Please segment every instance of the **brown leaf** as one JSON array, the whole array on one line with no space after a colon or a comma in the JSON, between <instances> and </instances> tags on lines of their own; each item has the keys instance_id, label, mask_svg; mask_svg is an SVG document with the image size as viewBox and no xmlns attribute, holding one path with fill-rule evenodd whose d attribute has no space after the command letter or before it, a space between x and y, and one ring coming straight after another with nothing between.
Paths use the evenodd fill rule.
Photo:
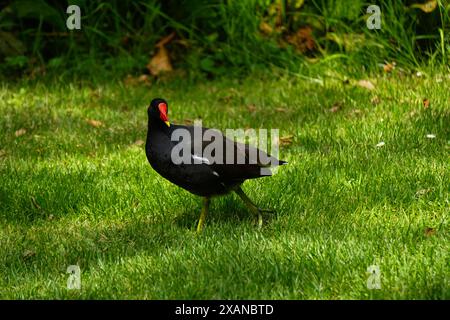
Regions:
<instances>
[{"instance_id":1,"label":"brown leaf","mask_svg":"<svg viewBox=\"0 0 450 320\"><path fill-rule=\"evenodd\" d=\"M194 120L190 119L184 119L182 122L186 125L192 125L194 122Z\"/></svg>"},{"instance_id":2,"label":"brown leaf","mask_svg":"<svg viewBox=\"0 0 450 320\"><path fill-rule=\"evenodd\" d=\"M430 105L430 100L426 98L426 99L423 100L423 105L425 109L428 109Z\"/></svg>"},{"instance_id":3,"label":"brown leaf","mask_svg":"<svg viewBox=\"0 0 450 320\"><path fill-rule=\"evenodd\" d=\"M383 68L384 72L389 73L395 68L396 64L397 63L393 62L391 63L387 63L383 65Z\"/></svg>"},{"instance_id":4,"label":"brown leaf","mask_svg":"<svg viewBox=\"0 0 450 320\"><path fill-rule=\"evenodd\" d=\"M363 88L365 88L369 90L374 90L375 88L375 87L371 81L367 80L359 80L357 84L359 86Z\"/></svg>"},{"instance_id":5,"label":"brown leaf","mask_svg":"<svg viewBox=\"0 0 450 320\"><path fill-rule=\"evenodd\" d=\"M438 2L437 0L430 0L426 2L422 4L422 3L413 4L412 3L411 8L418 8L422 10L423 12L428 13L432 12L433 11L437 8Z\"/></svg>"},{"instance_id":6,"label":"brown leaf","mask_svg":"<svg viewBox=\"0 0 450 320\"><path fill-rule=\"evenodd\" d=\"M280 145L283 146L292 144L294 135L286 135L288 136L284 136L279 138L280 140Z\"/></svg>"},{"instance_id":7,"label":"brown leaf","mask_svg":"<svg viewBox=\"0 0 450 320\"><path fill-rule=\"evenodd\" d=\"M257 107L253 104L251 104L247 106L247 109L251 112L255 112L257 109Z\"/></svg>"},{"instance_id":8,"label":"brown leaf","mask_svg":"<svg viewBox=\"0 0 450 320\"><path fill-rule=\"evenodd\" d=\"M164 72L169 72L173 71L173 69L168 52L165 46L167 44L174 38L175 34L173 31L171 34L161 39L155 46L158 50L156 54L152 57L150 61L147 65L147 68L152 75L157 76Z\"/></svg>"},{"instance_id":9,"label":"brown leaf","mask_svg":"<svg viewBox=\"0 0 450 320\"><path fill-rule=\"evenodd\" d=\"M273 28L267 22L263 21L262 20L259 26L259 30L264 34L267 35L271 35L273 32Z\"/></svg>"},{"instance_id":10,"label":"brown leaf","mask_svg":"<svg viewBox=\"0 0 450 320\"><path fill-rule=\"evenodd\" d=\"M26 129L22 128L16 131L15 132L15 136L18 137L19 137L25 134L26 133Z\"/></svg>"},{"instance_id":11,"label":"brown leaf","mask_svg":"<svg viewBox=\"0 0 450 320\"><path fill-rule=\"evenodd\" d=\"M133 144L133 145L140 146L144 145L145 141L141 139L136 140Z\"/></svg>"},{"instance_id":12,"label":"brown leaf","mask_svg":"<svg viewBox=\"0 0 450 320\"><path fill-rule=\"evenodd\" d=\"M155 54L147 65L147 68L152 75L157 76L161 73L164 72L168 72L173 71L173 70L168 53L167 49L163 46L159 47L158 52Z\"/></svg>"},{"instance_id":13,"label":"brown leaf","mask_svg":"<svg viewBox=\"0 0 450 320\"><path fill-rule=\"evenodd\" d=\"M287 36L287 42L293 45L299 52L304 53L308 51L310 51L314 49L316 45L314 40L312 36L312 28L308 26L300 28L296 33L295 33L291 35Z\"/></svg>"},{"instance_id":14,"label":"brown leaf","mask_svg":"<svg viewBox=\"0 0 450 320\"><path fill-rule=\"evenodd\" d=\"M103 126L104 124L100 121L91 119L87 119L86 122L93 127L98 128Z\"/></svg>"},{"instance_id":15,"label":"brown leaf","mask_svg":"<svg viewBox=\"0 0 450 320\"><path fill-rule=\"evenodd\" d=\"M330 112L335 113L339 111L340 109L341 111L342 103L340 102L335 102L331 108L329 110Z\"/></svg>"},{"instance_id":16,"label":"brown leaf","mask_svg":"<svg viewBox=\"0 0 450 320\"><path fill-rule=\"evenodd\" d=\"M434 228L430 227L426 227L424 231L425 235L425 236L429 237L435 234L436 232L436 230Z\"/></svg>"},{"instance_id":17,"label":"brown leaf","mask_svg":"<svg viewBox=\"0 0 450 320\"><path fill-rule=\"evenodd\" d=\"M160 47L164 46L170 42L175 36L175 32L170 33L172 34L167 35L167 36L162 38L155 46L156 47Z\"/></svg>"}]
</instances>

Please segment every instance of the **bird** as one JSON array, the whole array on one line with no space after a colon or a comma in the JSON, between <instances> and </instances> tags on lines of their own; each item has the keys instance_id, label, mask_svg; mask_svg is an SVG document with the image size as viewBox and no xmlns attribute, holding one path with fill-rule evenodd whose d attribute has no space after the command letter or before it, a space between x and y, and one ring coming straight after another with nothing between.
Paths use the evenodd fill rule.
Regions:
<instances>
[{"instance_id":1,"label":"bird","mask_svg":"<svg viewBox=\"0 0 450 320\"><path fill-rule=\"evenodd\" d=\"M224 135L219 130L196 126L177 125L169 122L167 101L161 98L154 98L147 109L148 119L148 127L145 148L147 160L153 169L160 175L174 184L194 194L203 198L203 204L197 226L197 233L201 233L209 210L210 201L212 197L224 195L234 192L240 197L248 209L257 216L257 226L262 227L262 212L273 212L273 210L259 208L244 192L241 187L245 180L258 178L271 175L271 168L288 163L286 161L280 160L255 147L232 140Z\"/></svg>"}]
</instances>

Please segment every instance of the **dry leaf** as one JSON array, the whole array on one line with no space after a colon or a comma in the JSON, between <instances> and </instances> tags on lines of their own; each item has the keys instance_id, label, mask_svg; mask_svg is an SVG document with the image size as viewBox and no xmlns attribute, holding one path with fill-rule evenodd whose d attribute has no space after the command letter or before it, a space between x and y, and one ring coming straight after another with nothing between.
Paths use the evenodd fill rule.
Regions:
<instances>
[{"instance_id":1,"label":"dry leaf","mask_svg":"<svg viewBox=\"0 0 450 320\"><path fill-rule=\"evenodd\" d=\"M140 139L136 140L133 144L133 145L140 146L144 145L145 141L144 141Z\"/></svg>"},{"instance_id":2,"label":"dry leaf","mask_svg":"<svg viewBox=\"0 0 450 320\"><path fill-rule=\"evenodd\" d=\"M175 35L174 32L169 35L161 39L155 46L158 50L156 54L152 57L150 61L147 65L147 68L152 75L157 76L163 72L169 72L174 70L171 64L168 52L164 45L168 44L172 40Z\"/></svg>"},{"instance_id":3,"label":"dry leaf","mask_svg":"<svg viewBox=\"0 0 450 320\"><path fill-rule=\"evenodd\" d=\"M367 80L359 80L357 84L358 84L358 86L365 88L369 90L374 90L375 88L375 87L371 81Z\"/></svg>"},{"instance_id":4,"label":"dry leaf","mask_svg":"<svg viewBox=\"0 0 450 320\"><path fill-rule=\"evenodd\" d=\"M254 104L251 104L247 106L247 109L251 112L257 111L255 110L257 109L256 106Z\"/></svg>"},{"instance_id":5,"label":"dry leaf","mask_svg":"<svg viewBox=\"0 0 450 320\"><path fill-rule=\"evenodd\" d=\"M25 134L26 133L26 129L22 128L16 131L15 132L15 136L18 137L19 137Z\"/></svg>"},{"instance_id":6,"label":"dry leaf","mask_svg":"<svg viewBox=\"0 0 450 320\"><path fill-rule=\"evenodd\" d=\"M164 46L170 42L175 36L175 32L173 32L167 36L162 38L155 46L155 47L159 47Z\"/></svg>"},{"instance_id":7,"label":"dry leaf","mask_svg":"<svg viewBox=\"0 0 450 320\"><path fill-rule=\"evenodd\" d=\"M23 260L24 259L28 259L34 256L35 256L36 253L34 251L30 250L25 250L22 255Z\"/></svg>"},{"instance_id":8,"label":"dry leaf","mask_svg":"<svg viewBox=\"0 0 450 320\"><path fill-rule=\"evenodd\" d=\"M191 125L194 123L194 120L190 119L184 119L182 122L184 123L182 124Z\"/></svg>"},{"instance_id":9,"label":"dry leaf","mask_svg":"<svg viewBox=\"0 0 450 320\"><path fill-rule=\"evenodd\" d=\"M384 143L386 142L382 141L380 142L375 146L379 148L380 148L384 146L386 144Z\"/></svg>"},{"instance_id":10,"label":"dry leaf","mask_svg":"<svg viewBox=\"0 0 450 320\"><path fill-rule=\"evenodd\" d=\"M362 114L362 111L359 109L352 109L350 113L351 116L357 116Z\"/></svg>"},{"instance_id":11,"label":"dry leaf","mask_svg":"<svg viewBox=\"0 0 450 320\"><path fill-rule=\"evenodd\" d=\"M287 113L289 110L288 109L280 107L274 109L278 112L285 113Z\"/></svg>"},{"instance_id":12,"label":"dry leaf","mask_svg":"<svg viewBox=\"0 0 450 320\"><path fill-rule=\"evenodd\" d=\"M422 196L432 191L432 188L429 188L425 189L421 189L416 192L415 196L418 197Z\"/></svg>"},{"instance_id":13,"label":"dry leaf","mask_svg":"<svg viewBox=\"0 0 450 320\"><path fill-rule=\"evenodd\" d=\"M280 137L280 144L281 146L288 145L292 144L294 135L288 135L286 136Z\"/></svg>"},{"instance_id":14,"label":"dry leaf","mask_svg":"<svg viewBox=\"0 0 450 320\"><path fill-rule=\"evenodd\" d=\"M98 127L102 127L103 125L104 124L100 121L91 119L89 119L85 121L87 122L87 123L93 127L98 128Z\"/></svg>"},{"instance_id":15,"label":"dry leaf","mask_svg":"<svg viewBox=\"0 0 450 320\"><path fill-rule=\"evenodd\" d=\"M267 22L263 21L262 20L259 26L259 30L264 34L267 35L269 35L273 33L273 28Z\"/></svg>"},{"instance_id":16,"label":"dry leaf","mask_svg":"<svg viewBox=\"0 0 450 320\"><path fill-rule=\"evenodd\" d=\"M426 236L428 237L433 235L437 232L436 231L434 228L430 227L426 227L424 231L425 235Z\"/></svg>"},{"instance_id":17,"label":"dry leaf","mask_svg":"<svg viewBox=\"0 0 450 320\"><path fill-rule=\"evenodd\" d=\"M383 68L384 72L389 73L395 68L396 64L397 63L393 62L391 63L387 63L383 65Z\"/></svg>"},{"instance_id":18,"label":"dry leaf","mask_svg":"<svg viewBox=\"0 0 450 320\"><path fill-rule=\"evenodd\" d=\"M428 134L425 136L429 139L433 139L436 138L436 135L434 134Z\"/></svg>"},{"instance_id":19,"label":"dry leaf","mask_svg":"<svg viewBox=\"0 0 450 320\"><path fill-rule=\"evenodd\" d=\"M378 105L381 101L379 97L378 96L374 96L373 98L372 96L371 103L374 105Z\"/></svg>"},{"instance_id":20,"label":"dry leaf","mask_svg":"<svg viewBox=\"0 0 450 320\"><path fill-rule=\"evenodd\" d=\"M335 103L334 103L332 107L329 110L330 112L335 113L341 110L342 104L341 102L337 102Z\"/></svg>"},{"instance_id":21,"label":"dry leaf","mask_svg":"<svg viewBox=\"0 0 450 320\"><path fill-rule=\"evenodd\" d=\"M437 8L438 2L437 0L430 0L426 2L422 4L422 3L413 4L412 3L411 8L418 8L422 10L424 12L429 13L433 11Z\"/></svg>"},{"instance_id":22,"label":"dry leaf","mask_svg":"<svg viewBox=\"0 0 450 320\"><path fill-rule=\"evenodd\" d=\"M423 101L423 105L425 109L428 109L430 105L430 100L428 99L424 99Z\"/></svg>"},{"instance_id":23,"label":"dry leaf","mask_svg":"<svg viewBox=\"0 0 450 320\"><path fill-rule=\"evenodd\" d=\"M147 68L152 75L157 76L161 73L164 72L169 72L173 70L168 53L167 49L163 46L159 47L158 52L155 54L147 65Z\"/></svg>"},{"instance_id":24,"label":"dry leaf","mask_svg":"<svg viewBox=\"0 0 450 320\"><path fill-rule=\"evenodd\" d=\"M312 36L312 28L308 26L299 29L295 34L289 35L286 39L288 43L292 44L299 52L304 53L304 52L313 50L316 47L315 42Z\"/></svg>"}]
</instances>

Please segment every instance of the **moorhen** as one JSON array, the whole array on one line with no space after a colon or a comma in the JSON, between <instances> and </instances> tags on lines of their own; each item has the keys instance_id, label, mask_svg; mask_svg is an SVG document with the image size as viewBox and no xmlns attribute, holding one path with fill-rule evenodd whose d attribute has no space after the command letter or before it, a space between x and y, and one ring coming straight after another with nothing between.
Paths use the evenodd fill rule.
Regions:
<instances>
[{"instance_id":1,"label":"moorhen","mask_svg":"<svg viewBox=\"0 0 450 320\"><path fill-rule=\"evenodd\" d=\"M201 233L208 210L211 197L226 194L233 191L241 198L250 211L258 215L258 227L262 225L262 212L272 212L257 207L247 196L240 187L245 180L267 176L271 174L270 168L287 162L279 160L254 147L228 139L220 131L196 126L187 126L171 124L168 119L168 103L163 99L157 98L152 100L148 110L148 129L145 148L147 158L153 169L166 179L192 193L204 198L203 206L196 231Z\"/></svg>"}]
</instances>

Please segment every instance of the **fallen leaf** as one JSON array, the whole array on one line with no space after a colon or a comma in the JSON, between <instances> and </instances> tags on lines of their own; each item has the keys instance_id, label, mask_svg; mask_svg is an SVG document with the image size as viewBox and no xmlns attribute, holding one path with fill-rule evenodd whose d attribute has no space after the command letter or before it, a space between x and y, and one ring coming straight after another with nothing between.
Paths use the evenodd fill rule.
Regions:
<instances>
[{"instance_id":1,"label":"fallen leaf","mask_svg":"<svg viewBox=\"0 0 450 320\"><path fill-rule=\"evenodd\" d=\"M389 73L395 68L396 64L397 63L393 62L391 63L387 63L383 65L383 68L384 72Z\"/></svg>"},{"instance_id":2,"label":"fallen leaf","mask_svg":"<svg viewBox=\"0 0 450 320\"><path fill-rule=\"evenodd\" d=\"M375 88L375 87L371 81L367 80L359 80L357 84L358 84L358 86L365 88L369 90L374 90Z\"/></svg>"},{"instance_id":3,"label":"fallen leaf","mask_svg":"<svg viewBox=\"0 0 450 320\"><path fill-rule=\"evenodd\" d=\"M175 36L175 32L172 32L172 33L164 37L158 41L158 42L155 46L155 47L159 47L164 46L170 42Z\"/></svg>"},{"instance_id":4,"label":"fallen leaf","mask_svg":"<svg viewBox=\"0 0 450 320\"><path fill-rule=\"evenodd\" d=\"M152 75L157 76L161 73L164 72L168 72L173 71L173 70L168 53L167 49L163 46L159 48L157 53L153 56L151 60L147 66L147 68Z\"/></svg>"},{"instance_id":5,"label":"fallen leaf","mask_svg":"<svg viewBox=\"0 0 450 320\"><path fill-rule=\"evenodd\" d=\"M425 136L429 139L433 139L436 138L436 135L434 134L428 134Z\"/></svg>"},{"instance_id":6,"label":"fallen leaf","mask_svg":"<svg viewBox=\"0 0 450 320\"><path fill-rule=\"evenodd\" d=\"M93 127L98 128L103 126L103 123L101 121L90 119L89 119L85 121L87 122L87 123Z\"/></svg>"},{"instance_id":7,"label":"fallen leaf","mask_svg":"<svg viewBox=\"0 0 450 320\"><path fill-rule=\"evenodd\" d=\"M430 227L426 227L424 230L424 232L425 236L429 237L435 234L436 232L436 230L434 228Z\"/></svg>"},{"instance_id":8,"label":"fallen leaf","mask_svg":"<svg viewBox=\"0 0 450 320\"><path fill-rule=\"evenodd\" d=\"M332 107L329 110L330 112L335 113L339 111L340 109L341 111L342 104L341 102L337 102L335 103L334 103Z\"/></svg>"},{"instance_id":9,"label":"fallen leaf","mask_svg":"<svg viewBox=\"0 0 450 320\"><path fill-rule=\"evenodd\" d=\"M19 137L25 134L26 133L26 129L22 128L16 131L15 132L15 136L18 137Z\"/></svg>"},{"instance_id":10,"label":"fallen leaf","mask_svg":"<svg viewBox=\"0 0 450 320\"><path fill-rule=\"evenodd\" d=\"M50 221L54 219L54 215L52 214L50 214L47 219Z\"/></svg>"},{"instance_id":11,"label":"fallen leaf","mask_svg":"<svg viewBox=\"0 0 450 320\"><path fill-rule=\"evenodd\" d=\"M312 28L308 26L300 28L296 33L295 33L291 35L287 36L287 42L293 45L299 52L304 53L307 51L310 51L314 49L316 45L314 40L312 36Z\"/></svg>"},{"instance_id":12,"label":"fallen leaf","mask_svg":"<svg viewBox=\"0 0 450 320\"><path fill-rule=\"evenodd\" d=\"M263 21L262 20L259 26L259 30L264 34L267 35L269 35L273 33L273 28L267 22Z\"/></svg>"},{"instance_id":13,"label":"fallen leaf","mask_svg":"<svg viewBox=\"0 0 450 320\"><path fill-rule=\"evenodd\" d=\"M31 258L31 257L35 256L36 253L34 251L30 250L25 250L22 255L22 258L26 260L27 259Z\"/></svg>"},{"instance_id":14,"label":"fallen leaf","mask_svg":"<svg viewBox=\"0 0 450 320\"><path fill-rule=\"evenodd\" d=\"M423 101L423 105L425 109L428 109L430 105L430 100L428 99L424 99Z\"/></svg>"},{"instance_id":15,"label":"fallen leaf","mask_svg":"<svg viewBox=\"0 0 450 320\"><path fill-rule=\"evenodd\" d=\"M428 189L421 189L416 192L415 196L418 197L422 196L432 191L434 189L430 188L426 188Z\"/></svg>"},{"instance_id":16,"label":"fallen leaf","mask_svg":"<svg viewBox=\"0 0 450 320\"><path fill-rule=\"evenodd\" d=\"M379 148L380 148L384 146L386 144L384 143L386 142L382 141L380 142L375 146Z\"/></svg>"},{"instance_id":17,"label":"fallen leaf","mask_svg":"<svg viewBox=\"0 0 450 320\"><path fill-rule=\"evenodd\" d=\"M437 8L438 2L437 0L430 0L424 3L421 3L413 4L409 7L414 8L418 8L422 10L423 12L428 13L432 12L433 11Z\"/></svg>"},{"instance_id":18,"label":"fallen leaf","mask_svg":"<svg viewBox=\"0 0 450 320\"><path fill-rule=\"evenodd\" d=\"M256 106L254 104L251 104L247 106L247 109L251 112L257 111L255 110L257 109Z\"/></svg>"},{"instance_id":19,"label":"fallen leaf","mask_svg":"<svg viewBox=\"0 0 450 320\"><path fill-rule=\"evenodd\" d=\"M194 120L190 119L184 119L182 122L187 125L192 125L194 122Z\"/></svg>"},{"instance_id":20,"label":"fallen leaf","mask_svg":"<svg viewBox=\"0 0 450 320\"><path fill-rule=\"evenodd\" d=\"M163 38L158 42L155 46L158 50L156 54L152 57L150 61L147 65L147 68L152 75L157 76L164 72L169 72L173 71L173 69L169 56L167 49L166 50L165 45L171 41L175 35L175 33L171 33L170 35Z\"/></svg>"},{"instance_id":21,"label":"fallen leaf","mask_svg":"<svg viewBox=\"0 0 450 320\"><path fill-rule=\"evenodd\" d=\"M378 105L381 101L379 97L378 96L374 96L373 98L372 96L371 103L374 105Z\"/></svg>"},{"instance_id":22,"label":"fallen leaf","mask_svg":"<svg viewBox=\"0 0 450 320\"><path fill-rule=\"evenodd\" d=\"M362 111L359 109L353 109L352 111L351 109L350 115L353 116L357 116L362 114Z\"/></svg>"},{"instance_id":23,"label":"fallen leaf","mask_svg":"<svg viewBox=\"0 0 450 320\"><path fill-rule=\"evenodd\" d=\"M144 145L145 141L144 141L140 139L136 140L133 144L133 145L140 146Z\"/></svg>"},{"instance_id":24,"label":"fallen leaf","mask_svg":"<svg viewBox=\"0 0 450 320\"><path fill-rule=\"evenodd\" d=\"M294 135L286 135L288 136L284 136L279 138L280 140L280 145L283 146L289 145L292 144Z\"/></svg>"},{"instance_id":25,"label":"fallen leaf","mask_svg":"<svg viewBox=\"0 0 450 320\"><path fill-rule=\"evenodd\" d=\"M285 113L287 113L289 110L288 109L280 107L274 109L278 112Z\"/></svg>"}]
</instances>

